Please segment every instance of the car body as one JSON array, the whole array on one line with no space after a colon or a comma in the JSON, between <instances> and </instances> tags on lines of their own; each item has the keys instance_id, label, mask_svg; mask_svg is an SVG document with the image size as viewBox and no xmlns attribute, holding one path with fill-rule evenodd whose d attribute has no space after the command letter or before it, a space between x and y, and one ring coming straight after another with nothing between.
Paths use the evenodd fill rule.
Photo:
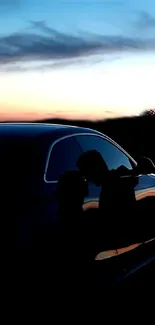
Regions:
<instances>
[{"instance_id":1,"label":"car body","mask_svg":"<svg viewBox=\"0 0 155 325\"><path fill-rule=\"evenodd\" d=\"M109 170L116 169L122 165L131 170L137 167L137 162L123 149L111 139L105 135L95 130L85 128L70 126L35 123L6 123L0 125L1 168L1 192L3 196L3 202L5 214L15 215L12 228L14 231L12 239L12 245L19 248L29 247L33 230L38 227L43 227L47 229L59 229L58 207L56 195L56 187L60 175L67 170L73 170L77 168L76 163L79 156L84 152L91 149L99 151L107 164ZM137 234L148 222L147 239L153 237L153 229L149 220L153 219L151 210L154 209L155 187L155 174L137 175L137 184L135 188L135 195L137 202L145 202L142 206L140 213L143 211L143 215L138 216L138 223L136 223L137 216L128 216L124 206L124 220L131 224L131 229L138 225ZM84 202L83 211L94 210L94 218L99 206L99 199L101 188L89 182L88 194ZM130 244L132 244L132 233L131 238ZM107 228L107 232L112 231ZM112 221L111 228L114 226ZM139 237L137 235L137 242ZM119 236L121 235L121 229Z\"/></svg>"}]
</instances>

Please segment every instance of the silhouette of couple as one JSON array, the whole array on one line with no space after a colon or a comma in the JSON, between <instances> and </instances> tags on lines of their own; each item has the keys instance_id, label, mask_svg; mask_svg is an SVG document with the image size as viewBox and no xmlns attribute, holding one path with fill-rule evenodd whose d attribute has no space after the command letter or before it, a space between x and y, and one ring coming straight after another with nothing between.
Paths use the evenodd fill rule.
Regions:
<instances>
[{"instance_id":1,"label":"silhouette of couple","mask_svg":"<svg viewBox=\"0 0 155 325\"><path fill-rule=\"evenodd\" d=\"M120 230L122 226L128 228L128 225L125 221L125 210L129 212L135 203L135 199L134 188L136 184L135 179L131 174L130 170L123 166L121 166L116 170L109 170L100 153L95 150L91 150L82 154L77 161L78 170L67 171L59 178L57 189L59 214L63 231L63 241L64 239L63 251L65 258L82 260L87 261L95 260L95 256L101 251L107 249L112 249L117 248L122 245L122 241L127 240L127 230L125 233L126 238L123 238L123 234ZM101 188L99 203L99 214L95 209L84 212L83 208L84 200L88 195L88 185L90 181Z\"/></svg>"}]
</instances>

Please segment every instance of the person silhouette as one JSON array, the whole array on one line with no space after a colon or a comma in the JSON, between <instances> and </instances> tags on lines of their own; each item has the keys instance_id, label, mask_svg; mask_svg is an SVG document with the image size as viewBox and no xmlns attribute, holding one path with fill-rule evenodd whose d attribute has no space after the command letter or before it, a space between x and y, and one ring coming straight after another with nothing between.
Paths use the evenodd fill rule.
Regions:
<instances>
[{"instance_id":1,"label":"person silhouette","mask_svg":"<svg viewBox=\"0 0 155 325\"><path fill-rule=\"evenodd\" d=\"M58 209L61 227L62 233L61 238L63 238L63 255L65 259L69 261L81 260L85 258L84 229L83 206L85 196L87 196L88 190L87 182L80 172L76 170L70 170L72 171L67 171L61 175L58 181L57 187L57 191Z\"/></svg>"},{"instance_id":2,"label":"person silhouette","mask_svg":"<svg viewBox=\"0 0 155 325\"><path fill-rule=\"evenodd\" d=\"M99 212L100 217L96 220L99 224L95 226L98 228L98 246L104 246L104 248L111 249L121 246L123 243L128 241L127 231L128 223L125 215L124 204L126 211L130 212L133 207L135 203L135 198L134 187L136 184L134 177L132 177L132 173L129 169L124 166L120 166L117 170L109 170L104 160L99 152L95 150L89 150L80 156L77 163L77 166L82 174L88 181L93 183L97 186L101 187L99 202ZM125 227L125 233L121 232L122 226Z\"/></svg>"}]
</instances>

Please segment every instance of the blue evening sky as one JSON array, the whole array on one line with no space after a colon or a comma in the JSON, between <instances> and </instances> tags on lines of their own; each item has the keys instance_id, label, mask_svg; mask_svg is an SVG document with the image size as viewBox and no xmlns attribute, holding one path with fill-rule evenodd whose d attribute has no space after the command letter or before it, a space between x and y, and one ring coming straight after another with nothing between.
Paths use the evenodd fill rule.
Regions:
<instances>
[{"instance_id":1,"label":"blue evening sky","mask_svg":"<svg viewBox=\"0 0 155 325\"><path fill-rule=\"evenodd\" d=\"M52 114L58 112L68 117L67 112L74 112L76 117L91 116L92 118L108 116L108 111L111 116L137 114L143 110L155 107L155 98L152 84L155 70L155 0L106 0L0 0L0 22L1 26L0 39L0 112L2 116L6 115L12 117L24 114ZM93 93L90 97L90 89Z\"/></svg>"}]
</instances>

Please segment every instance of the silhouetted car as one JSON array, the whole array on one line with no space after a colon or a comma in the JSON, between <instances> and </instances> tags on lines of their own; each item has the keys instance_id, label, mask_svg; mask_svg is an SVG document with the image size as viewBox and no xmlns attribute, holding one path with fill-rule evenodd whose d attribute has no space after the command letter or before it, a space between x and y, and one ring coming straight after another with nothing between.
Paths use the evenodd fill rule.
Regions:
<instances>
[{"instance_id":1,"label":"silhouetted car","mask_svg":"<svg viewBox=\"0 0 155 325\"><path fill-rule=\"evenodd\" d=\"M101 154L109 169L116 169L123 165L131 171L138 170L137 178L137 185L135 188L136 201L146 202L142 206L143 215L134 216L130 216L124 206L124 217L126 223L131 225L132 230L136 224L137 238L136 242L143 240L140 237L141 229L146 230L146 239L152 238L154 235L153 221L151 221L154 217L152 212L154 208L153 198L155 198L155 177L153 164L145 158L141 158L138 169L138 164L130 155L111 139L105 135L95 130L79 127L60 125L37 124L33 123L29 124L18 124L9 123L0 125L1 175L1 219L3 211L7 225L11 225L9 229L7 228L5 235L5 243L11 247L22 248L31 247L36 229L44 229L45 235L43 240L51 240L50 232L56 236L59 225L58 211L56 193L56 188L58 180L61 174L68 170L77 170L76 164L79 157L84 152L88 150L95 149ZM91 209L97 212L100 192L100 188L89 182L88 194L85 199L83 207L84 211ZM130 177L130 175L122 175L122 177ZM111 228L114 224L111 220ZM131 239L130 244L132 244L132 232ZM105 231L110 232L110 228ZM138 222L135 221L137 216Z\"/></svg>"}]
</instances>

